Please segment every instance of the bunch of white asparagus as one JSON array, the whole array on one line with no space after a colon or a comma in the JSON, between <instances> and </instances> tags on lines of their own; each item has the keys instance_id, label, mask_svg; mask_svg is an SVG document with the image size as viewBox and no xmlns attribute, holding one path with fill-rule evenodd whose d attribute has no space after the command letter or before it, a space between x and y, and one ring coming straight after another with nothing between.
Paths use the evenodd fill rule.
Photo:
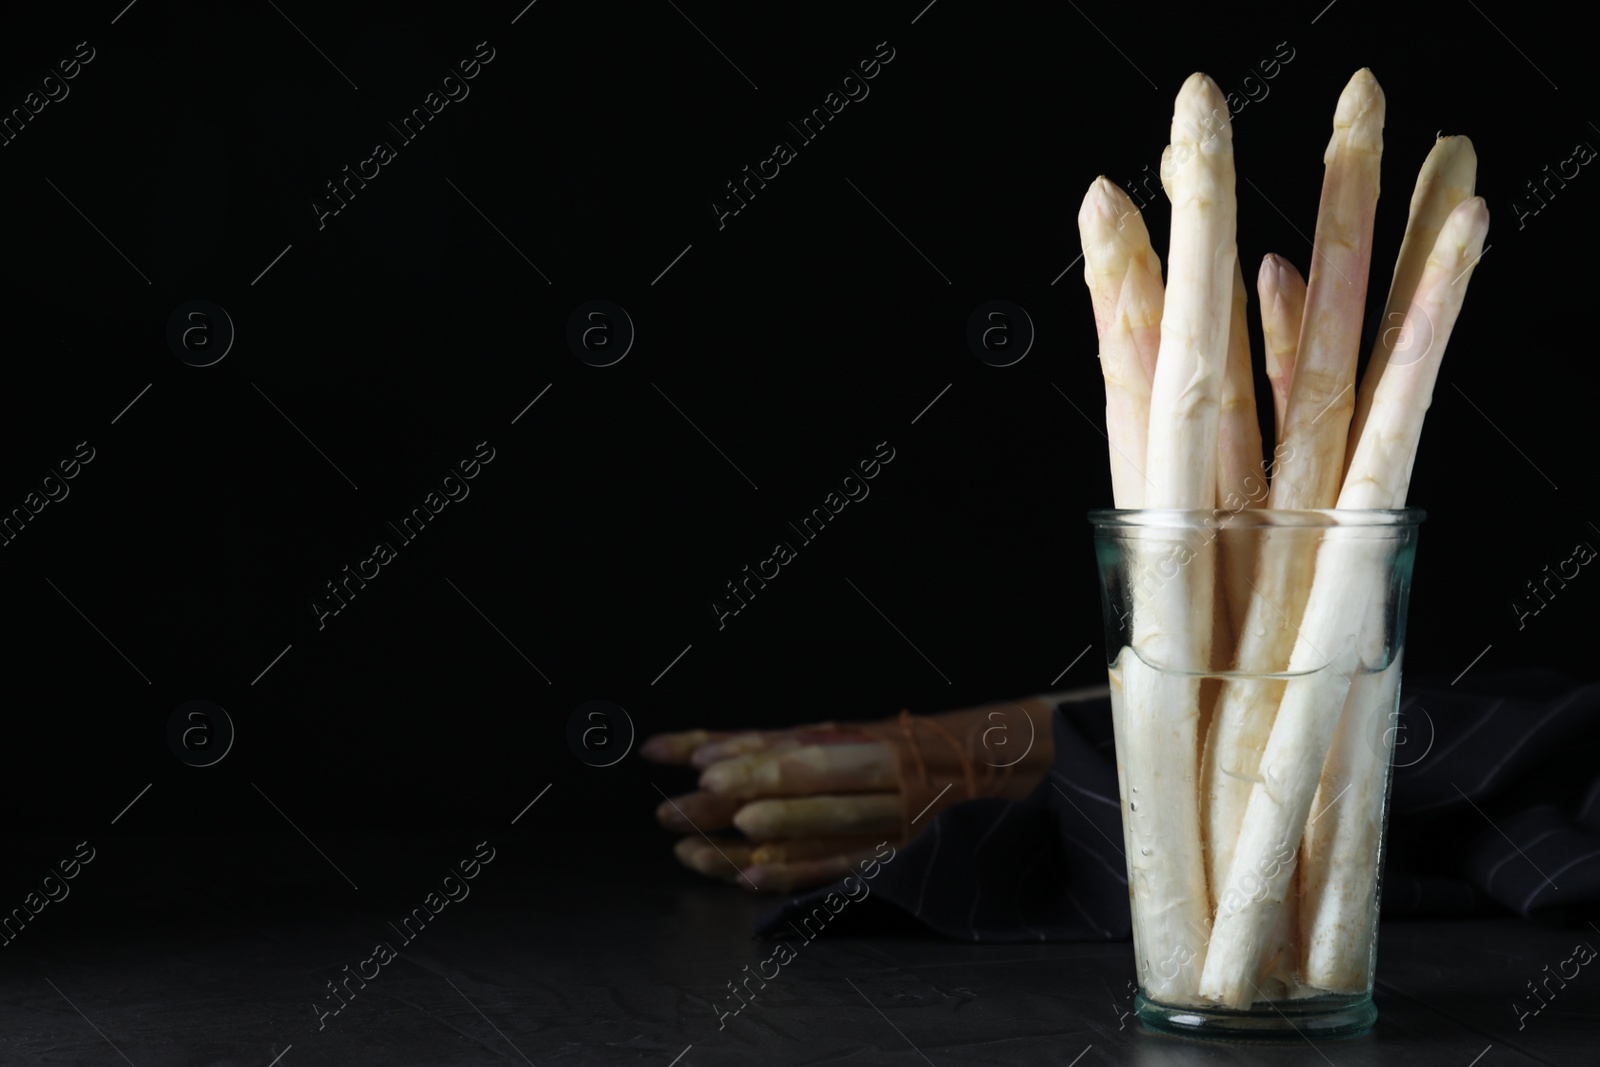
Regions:
<instances>
[{"instance_id":1,"label":"bunch of white asparagus","mask_svg":"<svg viewBox=\"0 0 1600 1067\"><path fill-rule=\"evenodd\" d=\"M1369 991L1374 960L1378 851L1400 667L1383 629L1391 579L1382 540L1338 536L1337 522L1320 536L1200 539L1184 547L1179 570L1136 591L1130 638L1111 671L1139 983L1146 996L1169 1004L1242 1008L1259 1001ZM1278 442L1266 466L1257 418L1243 276L1237 259L1234 142L1225 98L1211 78L1194 73L1179 91L1161 171L1173 214L1166 277L1132 200L1102 176L1091 186L1078 216L1086 270L1100 341L1115 506L1122 509L1381 509L1403 508L1423 420L1443 354L1488 229L1487 206L1473 194L1476 156L1466 137L1440 137L1421 168L1377 338L1358 391L1355 382L1377 203L1385 98L1370 70L1352 77L1336 106L1307 282L1283 256L1266 255L1256 279ZM1142 569L1173 546L1153 543L1132 566Z\"/></svg>"}]
</instances>

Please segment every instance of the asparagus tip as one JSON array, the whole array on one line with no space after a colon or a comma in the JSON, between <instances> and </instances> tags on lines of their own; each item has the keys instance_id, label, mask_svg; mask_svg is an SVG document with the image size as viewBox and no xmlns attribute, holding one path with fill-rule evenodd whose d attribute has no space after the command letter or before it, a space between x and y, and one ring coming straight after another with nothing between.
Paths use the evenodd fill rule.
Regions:
<instances>
[{"instance_id":1,"label":"asparagus tip","mask_svg":"<svg viewBox=\"0 0 1600 1067\"><path fill-rule=\"evenodd\" d=\"M1452 210L1441 229L1435 248L1435 255L1448 249L1462 258L1475 261L1488 229L1489 215L1486 200L1480 196L1474 196L1463 200ZM1466 275L1473 264L1461 272Z\"/></svg>"},{"instance_id":2,"label":"asparagus tip","mask_svg":"<svg viewBox=\"0 0 1600 1067\"><path fill-rule=\"evenodd\" d=\"M1214 106L1225 104L1225 97L1216 82L1208 75L1203 72L1196 71L1186 79L1177 96L1177 104L1181 108L1186 102L1200 106L1208 111Z\"/></svg>"},{"instance_id":3,"label":"asparagus tip","mask_svg":"<svg viewBox=\"0 0 1600 1067\"><path fill-rule=\"evenodd\" d=\"M698 789L714 794L730 793L740 782L741 777L738 772L742 767L737 756L733 759L716 763L703 770L698 781Z\"/></svg>"},{"instance_id":4,"label":"asparagus tip","mask_svg":"<svg viewBox=\"0 0 1600 1067\"><path fill-rule=\"evenodd\" d=\"M1101 219L1110 218L1114 222L1129 210L1138 213L1131 200L1125 192L1102 174L1094 180L1086 193L1078 216L1080 228L1086 228L1086 224Z\"/></svg>"},{"instance_id":5,"label":"asparagus tip","mask_svg":"<svg viewBox=\"0 0 1600 1067\"><path fill-rule=\"evenodd\" d=\"M1284 293L1298 291L1302 303L1304 298L1305 284L1303 277L1290 260L1276 253L1268 253L1263 258L1258 275L1258 294L1268 292Z\"/></svg>"},{"instance_id":6,"label":"asparagus tip","mask_svg":"<svg viewBox=\"0 0 1600 1067\"><path fill-rule=\"evenodd\" d=\"M757 840L763 840L770 836L768 832L775 818L778 805L770 800L757 800L742 807L732 818L735 827L748 837Z\"/></svg>"},{"instance_id":7,"label":"asparagus tip","mask_svg":"<svg viewBox=\"0 0 1600 1067\"><path fill-rule=\"evenodd\" d=\"M1142 255L1150 244L1148 232L1137 206L1125 191L1102 175L1091 184L1080 207L1078 221L1086 271L1125 271L1129 258Z\"/></svg>"},{"instance_id":8,"label":"asparagus tip","mask_svg":"<svg viewBox=\"0 0 1600 1067\"><path fill-rule=\"evenodd\" d=\"M1341 93L1336 109L1334 123L1335 129L1370 129L1375 133L1381 131L1386 109L1385 94L1370 69L1363 67L1353 75ZM1381 148L1381 141L1369 147Z\"/></svg>"},{"instance_id":9,"label":"asparagus tip","mask_svg":"<svg viewBox=\"0 0 1600 1067\"><path fill-rule=\"evenodd\" d=\"M1473 171L1476 169L1476 151L1469 137L1462 135L1444 135L1440 134L1430 152L1429 156L1441 170L1457 160L1465 161L1470 160Z\"/></svg>"},{"instance_id":10,"label":"asparagus tip","mask_svg":"<svg viewBox=\"0 0 1600 1067\"><path fill-rule=\"evenodd\" d=\"M1230 111L1223 93L1215 81L1205 73L1197 72L1187 78L1175 100L1172 122L1171 140L1174 145L1185 145L1191 148L1204 148L1217 139L1225 139L1222 147L1231 148L1231 130ZM1186 159L1180 158L1176 161L1181 165Z\"/></svg>"}]
</instances>

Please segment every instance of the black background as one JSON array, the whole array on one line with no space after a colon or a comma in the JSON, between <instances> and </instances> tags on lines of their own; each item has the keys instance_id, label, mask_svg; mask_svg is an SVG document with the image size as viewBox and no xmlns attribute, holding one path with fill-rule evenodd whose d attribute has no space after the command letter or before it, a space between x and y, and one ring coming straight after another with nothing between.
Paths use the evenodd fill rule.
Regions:
<instances>
[{"instance_id":1,"label":"black background","mask_svg":"<svg viewBox=\"0 0 1600 1067\"><path fill-rule=\"evenodd\" d=\"M1198 67L1231 91L1286 42L1294 57L1234 119L1239 182L1239 248L1248 276L1270 250L1306 269L1334 101L1353 70L1368 64L1386 89L1389 116L1368 319L1382 307L1414 176L1438 130L1473 137L1493 225L1427 421L1410 502L1426 509L1411 615L1407 671L1449 680L1489 647L1475 672L1543 664L1591 677L1599 580L1585 571L1521 631L1509 602L1581 540L1600 545L1592 488L1595 177L1588 166L1520 229L1513 203L1524 182L1599 139L1589 40L1510 5L1103 5L800 5L535 3L422 6L215 5L117 2L0 14L0 103L9 110L83 39L97 56L0 154L5 367L0 394L0 505L17 507L47 469L86 439L97 457L0 555L6 619L6 735L0 771L11 852L0 873L7 900L85 837L122 865L84 896L243 895L293 876L330 895L349 889L286 823L288 816L355 883L380 887L433 840L451 858L488 837L515 863L654 878L672 864L650 810L688 780L637 760L595 770L567 747L567 716L593 697L619 702L640 732L927 712L1044 690L1088 646L1060 686L1098 682L1102 639L1086 512L1110 501L1095 332L1077 258L1076 208L1096 174L1124 183L1155 171L1178 85ZM884 440L896 456L855 503L720 632L709 601ZM497 458L322 631L308 602L483 440ZM817 140L720 230L710 202L885 40L895 56ZM597 297L625 306L639 332L628 358L606 369L580 363L563 340L571 309ZM191 698L226 707L239 733L225 761L197 770L167 750L167 716ZM1026 307L1038 337L1022 363L988 367L964 343L967 314L993 297ZM187 367L165 345L167 316L195 297L225 306L239 333L226 360ZM387 130L485 39L496 57L410 146ZM382 138L398 158L319 231L310 202ZM1145 210L1156 248L1167 247L1165 202Z\"/></svg>"}]
</instances>

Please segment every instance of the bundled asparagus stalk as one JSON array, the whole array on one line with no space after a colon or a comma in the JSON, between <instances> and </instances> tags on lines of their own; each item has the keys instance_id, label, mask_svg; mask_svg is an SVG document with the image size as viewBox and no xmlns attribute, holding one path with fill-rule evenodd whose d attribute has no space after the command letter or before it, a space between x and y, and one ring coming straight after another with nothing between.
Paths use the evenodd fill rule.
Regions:
<instances>
[{"instance_id":1,"label":"bundled asparagus stalk","mask_svg":"<svg viewBox=\"0 0 1600 1067\"><path fill-rule=\"evenodd\" d=\"M1471 197L1476 157L1465 138L1440 138L1419 177L1380 332L1358 397L1354 383L1381 161L1384 95L1369 71L1358 71L1336 108L1308 282L1281 257L1266 257L1257 279L1278 442L1268 506L1277 510L1336 509L1327 528L1309 526L1306 538L1267 537L1255 557L1241 538L1219 564L1208 543L1176 546L1130 534L1131 572L1142 580L1165 549L1178 570L1154 584L1135 579L1132 636L1110 669L1140 985L1149 998L1168 1003L1245 1008L1258 999L1363 991L1371 986L1377 863L1387 777L1387 713L1397 702L1400 660L1385 629L1392 596L1388 541L1343 528L1336 511L1401 508L1439 363L1488 225L1483 201ZM1246 295L1234 245L1233 136L1214 83L1194 74L1179 93L1161 175L1174 209L1166 291L1142 221L1109 182L1097 181L1079 215L1100 341L1117 507L1241 510L1256 500L1261 454L1245 316ZM1213 609L1233 623L1233 659L1200 751L1201 675L1214 671ZM1150 323L1160 316L1160 344L1150 371Z\"/></svg>"}]
</instances>

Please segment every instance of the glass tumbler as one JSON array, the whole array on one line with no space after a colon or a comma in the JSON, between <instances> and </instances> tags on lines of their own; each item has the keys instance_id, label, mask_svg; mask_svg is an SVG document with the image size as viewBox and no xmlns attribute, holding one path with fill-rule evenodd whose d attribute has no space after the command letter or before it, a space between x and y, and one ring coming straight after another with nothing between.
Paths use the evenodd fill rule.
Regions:
<instances>
[{"instance_id":1,"label":"glass tumbler","mask_svg":"<svg viewBox=\"0 0 1600 1067\"><path fill-rule=\"evenodd\" d=\"M1420 510L1245 511L1102 510L1091 513L1101 587L1138 988L1136 1014L1149 1026L1172 1032L1237 1037L1349 1036L1369 1029L1377 1015L1372 1000L1380 884L1405 620Z\"/></svg>"}]
</instances>

